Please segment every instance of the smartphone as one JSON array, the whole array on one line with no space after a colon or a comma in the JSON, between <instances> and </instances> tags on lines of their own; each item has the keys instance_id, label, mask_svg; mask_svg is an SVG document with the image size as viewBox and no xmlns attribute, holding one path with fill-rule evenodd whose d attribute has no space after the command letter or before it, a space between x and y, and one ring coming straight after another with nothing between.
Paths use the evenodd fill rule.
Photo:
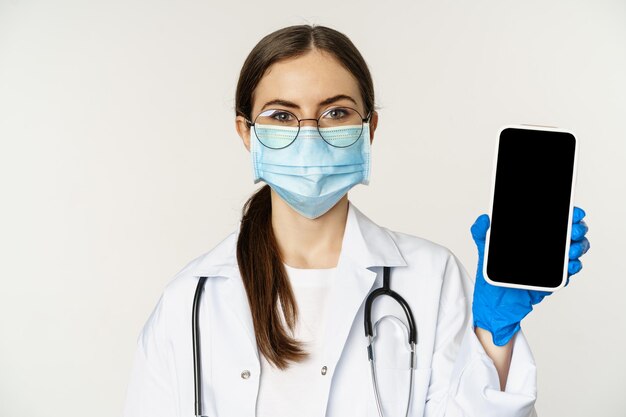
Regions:
<instances>
[{"instance_id":1,"label":"smartphone","mask_svg":"<svg viewBox=\"0 0 626 417\"><path fill-rule=\"evenodd\" d=\"M573 210L573 195L576 178L578 147L577 140L572 132L553 127L521 124L501 127L497 140L492 181L490 212L490 226L486 238L483 267L483 276L488 283L497 286L554 292L565 285L567 279Z\"/></svg>"}]
</instances>

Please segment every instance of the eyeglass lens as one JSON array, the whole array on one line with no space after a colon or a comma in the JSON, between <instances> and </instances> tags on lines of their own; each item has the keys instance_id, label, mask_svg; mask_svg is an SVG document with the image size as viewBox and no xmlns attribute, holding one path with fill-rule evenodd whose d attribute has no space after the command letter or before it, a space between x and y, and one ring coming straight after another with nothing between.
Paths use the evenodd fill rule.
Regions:
<instances>
[{"instance_id":1,"label":"eyeglass lens","mask_svg":"<svg viewBox=\"0 0 626 417\"><path fill-rule=\"evenodd\" d=\"M361 115L354 109L347 107L335 107L325 111L318 119L318 130L324 141L335 147L346 147L355 143L360 137L363 130L363 120ZM279 149L290 145L296 138L300 130L300 121L293 113L285 110L269 109L259 113L254 122L254 130L257 137L262 144L270 148Z\"/></svg>"}]
</instances>

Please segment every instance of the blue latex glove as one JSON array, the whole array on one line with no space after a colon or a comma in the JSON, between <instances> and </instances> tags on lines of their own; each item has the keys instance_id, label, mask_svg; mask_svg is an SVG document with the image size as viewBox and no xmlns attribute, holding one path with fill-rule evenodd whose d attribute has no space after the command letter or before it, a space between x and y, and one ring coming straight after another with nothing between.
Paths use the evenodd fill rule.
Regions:
<instances>
[{"instance_id":1,"label":"blue latex glove","mask_svg":"<svg viewBox=\"0 0 626 417\"><path fill-rule=\"evenodd\" d=\"M532 306L540 302L546 296L553 293L549 292L495 286L486 282L483 276L483 268L484 250L487 231L490 225L490 220L488 214L481 214L470 229L478 250L478 264L473 299L472 309L475 326L485 329L491 332L494 344L501 346L505 345L520 328L520 322L533 308ZM569 283L569 277L579 272L582 268L582 264L578 258L588 251L590 244L585 235L588 229L586 223L582 220L586 213L580 208L574 206L572 231L569 253L568 274L566 287Z\"/></svg>"}]
</instances>

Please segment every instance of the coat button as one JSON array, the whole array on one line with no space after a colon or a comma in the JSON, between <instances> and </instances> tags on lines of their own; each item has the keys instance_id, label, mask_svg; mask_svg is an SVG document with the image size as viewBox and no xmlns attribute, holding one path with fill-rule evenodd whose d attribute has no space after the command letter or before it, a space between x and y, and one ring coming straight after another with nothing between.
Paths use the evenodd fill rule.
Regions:
<instances>
[{"instance_id":1,"label":"coat button","mask_svg":"<svg viewBox=\"0 0 626 417\"><path fill-rule=\"evenodd\" d=\"M250 376L250 371L248 370L244 370L243 372L242 370L241 377L243 379L248 379Z\"/></svg>"},{"instance_id":2,"label":"coat button","mask_svg":"<svg viewBox=\"0 0 626 417\"><path fill-rule=\"evenodd\" d=\"M323 366L321 369L321 375L326 375L327 371L327 366Z\"/></svg>"}]
</instances>

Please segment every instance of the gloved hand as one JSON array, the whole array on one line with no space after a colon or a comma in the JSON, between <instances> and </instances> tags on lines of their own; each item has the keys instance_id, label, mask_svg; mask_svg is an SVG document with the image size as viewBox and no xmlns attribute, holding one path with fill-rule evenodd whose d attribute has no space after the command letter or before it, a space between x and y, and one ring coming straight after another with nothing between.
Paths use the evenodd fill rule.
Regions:
<instances>
[{"instance_id":1,"label":"gloved hand","mask_svg":"<svg viewBox=\"0 0 626 417\"><path fill-rule=\"evenodd\" d=\"M520 322L533 308L532 306L540 302L546 296L552 294L551 292L502 287L492 285L486 282L483 276L483 268L484 250L487 231L490 225L490 220L488 214L481 214L470 229L478 250L478 264L473 299L472 309L475 326L485 329L491 332L494 344L501 346L505 345L520 328ZM568 274L566 287L569 283L569 277L579 272L582 268L582 264L578 258L589 250L591 244L584 236L588 229L586 223L582 220L586 213L580 208L574 206L572 232L569 253Z\"/></svg>"}]
</instances>

